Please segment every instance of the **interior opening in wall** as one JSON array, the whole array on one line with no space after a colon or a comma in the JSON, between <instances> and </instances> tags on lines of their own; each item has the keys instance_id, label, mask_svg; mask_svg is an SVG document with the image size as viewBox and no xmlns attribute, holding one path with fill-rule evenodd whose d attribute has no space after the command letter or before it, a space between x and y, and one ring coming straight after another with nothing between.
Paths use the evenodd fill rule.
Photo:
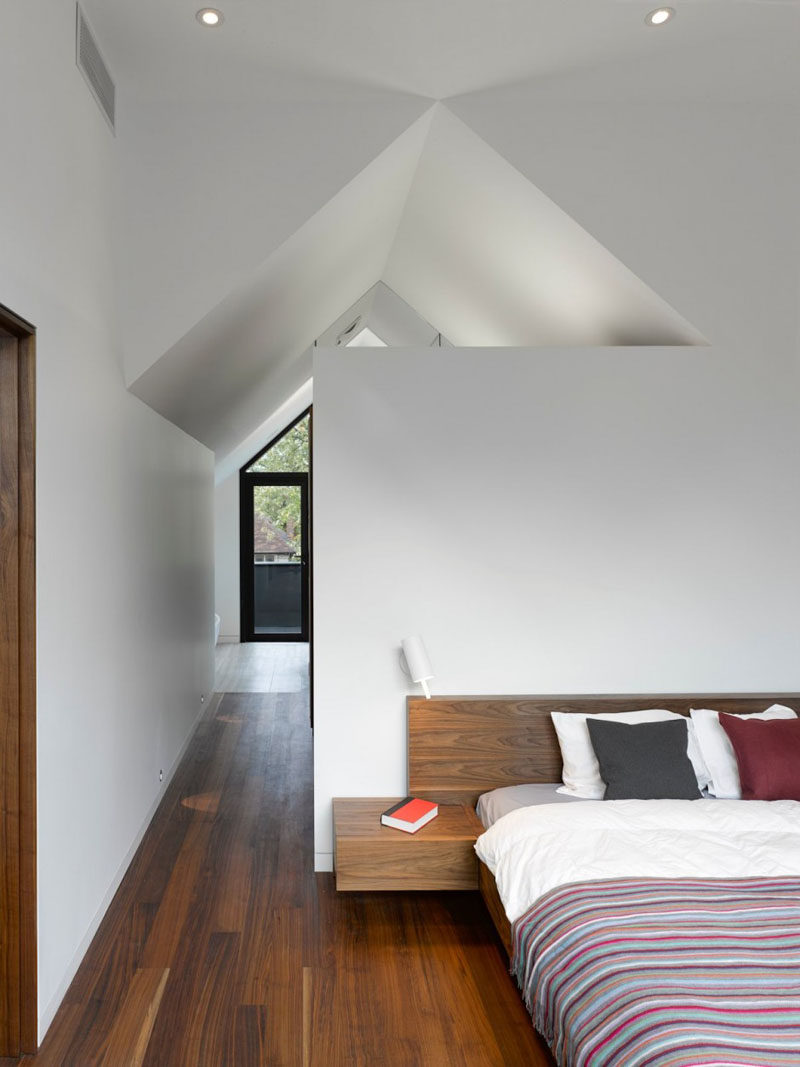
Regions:
<instances>
[{"instance_id":1,"label":"interior opening in wall","mask_svg":"<svg viewBox=\"0 0 800 1067\"><path fill-rule=\"evenodd\" d=\"M366 347L371 348L394 347L449 347L449 341L417 311L384 282L379 281L336 319L315 341L316 347Z\"/></svg>"}]
</instances>

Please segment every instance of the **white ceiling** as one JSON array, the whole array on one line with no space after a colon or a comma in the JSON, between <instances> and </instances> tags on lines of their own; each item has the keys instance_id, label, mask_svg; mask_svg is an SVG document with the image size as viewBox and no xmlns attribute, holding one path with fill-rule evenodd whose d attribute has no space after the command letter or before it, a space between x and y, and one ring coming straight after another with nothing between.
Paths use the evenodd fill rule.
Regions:
<instances>
[{"instance_id":1,"label":"white ceiling","mask_svg":"<svg viewBox=\"0 0 800 1067\"><path fill-rule=\"evenodd\" d=\"M128 386L136 395L224 458L311 374L310 346L320 337L332 344L358 311L368 315L376 283L383 279L401 299L457 346L702 345L705 339L632 272L443 105L432 107L181 339Z\"/></svg>"},{"instance_id":2,"label":"white ceiling","mask_svg":"<svg viewBox=\"0 0 800 1067\"><path fill-rule=\"evenodd\" d=\"M677 18L659 30L643 23L655 0L272 0L219 0L226 22L217 30L203 29L194 18L200 0L82 0L118 86L121 189L120 300L126 379L134 393L216 451L221 463L308 382L311 342L382 278L399 296L458 345L703 343L698 332L543 193L446 108L427 113L428 101L450 100L463 114L500 94L511 94L533 112L556 100L774 102L800 105L800 0L672 0Z\"/></svg>"},{"instance_id":3,"label":"white ceiling","mask_svg":"<svg viewBox=\"0 0 800 1067\"><path fill-rule=\"evenodd\" d=\"M570 82L571 91L599 98L634 91L640 98L679 99L687 96L720 99L798 97L797 42L800 35L800 9L796 0L672 0L678 16L661 30L644 26L644 16L655 4L648 0L381 0L218 0L226 19L219 29L206 30L193 18L200 0L83 0L111 67L127 93L159 99L247 101L390 90L441 100L514 82Z\"/></svg>"},{"instance_id":4,"label":"white ceiling","mask_svg":"<svg viewBox=\"0 0 800 1067\"><path fill-rule=\"evenodd\" d=\"M206 315L202 320L130 385L131 391L166 417L224 457L296 391L311 374L310 346L327 327L380 279L390 252L432 116L426 115L416 122Z\"/></svg>"},{"instance_id":5,"label":"white ceiling","mask_svg":"<svg viewBox=\"0 0 800 1067\"><path fill-rule=\"evenodd\" d=\"M600 243L443 105L437 106L384 275L385 282L426 320L435 324L456 347L542 347L629 345L704 345L704 338Z\"/></svg>"}]
</instances>

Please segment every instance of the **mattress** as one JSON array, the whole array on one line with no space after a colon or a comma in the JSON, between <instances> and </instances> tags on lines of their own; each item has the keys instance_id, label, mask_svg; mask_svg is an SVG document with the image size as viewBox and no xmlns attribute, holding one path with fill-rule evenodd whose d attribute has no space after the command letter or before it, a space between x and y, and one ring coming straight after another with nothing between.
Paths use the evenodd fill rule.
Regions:
<instances>
[{"instance_id":1,"label":"mattress","mask_svg":"<svg viewBox=\"0 0 800 1067\"><path fill-rule=\"evenodd\" d=\"M547 804L516 809L500 819L476 841L475 851L492 872L508 918L513 922L544 893L568 882L625 877L703 877L800 876L800 801L689 800L658 800L580 801L580 805Z\"/></svg>"},{"instance_id":2,"label":"mattress","mask_svg":"<svg viewBox=\"0 0 800 1067\"><path fill-rule=\"evenodd\" d=\"M774 1067L800 1065L800 801L662 800L581 801L581 807L545 802L518 808L499 818L476 842L476 853L493 873L507 917L512 922L513 968L537 1028L549 1043L559 1067Z\"/></svg>"},{"instance_id":3,"label":"mattress","mask_svg":"<svg viewBox=\"0 0 800 1067\"><path fill-rule=\"evenodd\" d=\"M476 808L477 814L484 827L488 829L503 816L519 808L535 805L574 803L585 803L584 799L557 792L562 782L552 783L523 784L495 789L480 796Z\"/></svg>"}]
</instances>

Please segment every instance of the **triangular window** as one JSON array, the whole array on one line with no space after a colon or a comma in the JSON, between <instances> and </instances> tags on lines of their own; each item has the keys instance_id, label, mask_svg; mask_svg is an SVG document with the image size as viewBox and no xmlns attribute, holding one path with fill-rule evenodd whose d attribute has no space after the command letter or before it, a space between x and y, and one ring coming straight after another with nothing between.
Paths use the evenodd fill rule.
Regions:
<instances>
[{"instance_id":1,"label":"triangular window","mask_svg":"<svg viewBox=\"0 0 800 1067\"><path fill-rule=\"evenodd\" d=\"M246 473L290 473L309 472L310 423L310 414L306 413L275 440L246 468Z\"/></svg>"}]
</instances>

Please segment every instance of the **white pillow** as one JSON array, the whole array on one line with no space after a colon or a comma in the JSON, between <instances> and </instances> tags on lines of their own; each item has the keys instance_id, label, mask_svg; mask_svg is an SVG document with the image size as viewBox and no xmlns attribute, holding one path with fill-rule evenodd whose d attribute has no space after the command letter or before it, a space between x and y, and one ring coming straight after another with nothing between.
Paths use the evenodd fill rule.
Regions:
<instances>
[{"instance_id":1,"label":"white pillow","mask_svg":"<svg viewBox=\"0 0 800 1067\"><path fill-rule=\"evenodd\" d=\"M615 721L625 723L641 723L680 719L687 722L687 753L693 765L700 790L706 788L710 779L705 769L690 720L685 716L663 709L656 709L620 713L576 714L552 712L551 716L557 735L563 761L562 784L558 792L587 799L603 799L606 786L601 776L586 724L586 718Z\"/></svg>"},{"instance_id":2,"label":"white pillow","mask_svg":"<svg viewBox=\"0 0 800 1067\"><path fill-rule=\"evenodd\" d=\"M694 724L697 741L710 777L709 794L721 799L741 799L741 788L737 762L732 744L719 721L719 712L708 709L691 709L691 718ZM735 716L742 719L784 719L797 717L795 712L785 706L774 704L761 713Z\"/></svg>"}]
</instances>

